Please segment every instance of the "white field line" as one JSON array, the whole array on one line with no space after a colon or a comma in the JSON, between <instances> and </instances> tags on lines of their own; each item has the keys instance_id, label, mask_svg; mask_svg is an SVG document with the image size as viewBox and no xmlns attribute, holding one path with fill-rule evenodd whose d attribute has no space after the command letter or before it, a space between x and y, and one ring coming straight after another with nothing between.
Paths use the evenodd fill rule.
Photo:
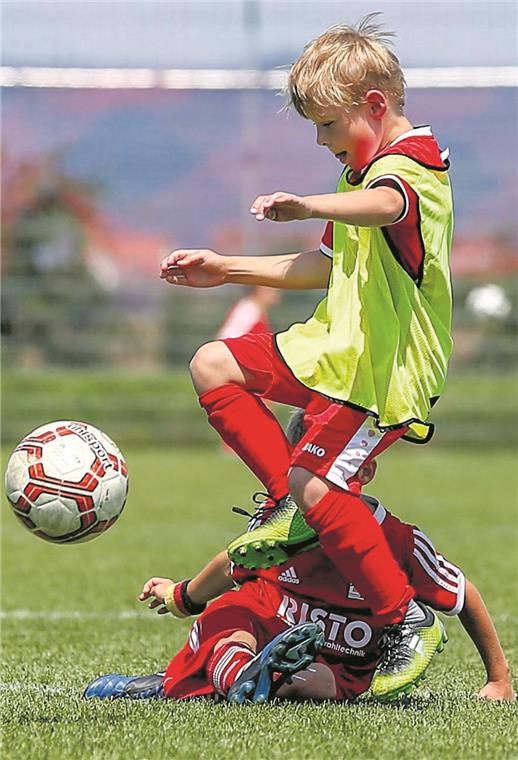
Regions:
<instances>
[{"instance_id":1,"label":"white field line","mask_svg":"<svg viewBox=\"0 0 518 760\"><path fill-rule=\"evenodd\" d=\"M108 620L154 619L154 617L149 610L129 610L100 612L68 611L51 610L47 611L35 611L24 609L14 609L16 610L0 611L0 620L39 620L48 621L71 620L97 620L101 619Z\"/></svg>"},{"instance_id":2,"label":"white field line","mask_svg":"<svg viewBox=\"0 0 518 760\"><path fill-rule=\"evenodd\" d=\"M279 69L269 70L185 69L64 68L50 67L6 67L0 67L1 85L5 87L33 87L121 89L230 90L280 90L286 84L287 72ZM409 68L404 71L408 88L467 87L518 87L518 67L509 66L487 67L459 67Z\"/></svg>"},{"instance_id":3,"label":"white field line","mask_svg":"<svg viewBox=\"0 0 518 760\"><path fill-rule=\"evenodd\" d=\"M151 610L126 610L99 612L48 610L50 611L36 611L25 609L13 609L15 610L0 611L0 620L36 620L49 621L72 620L126 620L141 619L156 620L156 614L152 614ZM518 623L518 616L508 613L500 613L492 616L494 621Z\"/></svg>"},{"instance_id":4,"label":"white field line","mask_svg":"<svg viewBox=\"0 0 518 760\"><path fill-rule=\"evenodd\" d=\"M53 687L45 685L27 682L0 682L0 692L36 692L47 695L76 695L78 694L77 690L71 688Z\"/></svg>"}]
</instances>

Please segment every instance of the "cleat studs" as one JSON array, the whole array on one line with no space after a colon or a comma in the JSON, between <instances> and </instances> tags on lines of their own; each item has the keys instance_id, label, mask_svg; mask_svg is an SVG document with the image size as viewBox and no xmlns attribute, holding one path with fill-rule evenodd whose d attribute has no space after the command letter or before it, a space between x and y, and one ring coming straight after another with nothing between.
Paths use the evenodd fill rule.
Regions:
<instances>
[{"instance_id":1,"label":"cleat studs","mask_svg":"<svg viewBox=\"0 0 518 760\"><path fill-rule=\"evenodd\" d=\"M245 546L243 546L239 548L238 552L240 556L244 556L247 554L247 550Z\"/></svg>"}]
</instances>

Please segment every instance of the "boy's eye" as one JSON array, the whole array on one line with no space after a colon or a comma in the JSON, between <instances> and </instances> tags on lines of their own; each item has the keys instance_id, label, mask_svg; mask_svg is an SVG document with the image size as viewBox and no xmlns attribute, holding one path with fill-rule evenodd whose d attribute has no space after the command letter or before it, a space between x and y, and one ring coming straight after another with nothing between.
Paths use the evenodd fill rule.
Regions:
<instances>
[{"instance_id":1,"label":"boy's eye","mask_svg":"<svg viewBox=\"0 0 518 760\"><path fill-rule=\"evenodd\" d=\"M322 126L326 128L330 127L333 123L334 122L330 121L328 122L322 123Z\"/></svg>"}]
</instances>

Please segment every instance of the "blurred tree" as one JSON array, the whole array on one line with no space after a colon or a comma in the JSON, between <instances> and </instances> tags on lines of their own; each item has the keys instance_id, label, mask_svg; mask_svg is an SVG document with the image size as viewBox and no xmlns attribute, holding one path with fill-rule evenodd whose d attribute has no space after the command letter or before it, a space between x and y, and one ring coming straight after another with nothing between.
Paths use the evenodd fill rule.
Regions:
<instances>
[{"instance_id":1,"label":"blurred tree","mask_svg":"<svg viewBox=\"0 0 518 760\"><path fill-rule=\"evenodd\" d=\"M55 156L32 162L14 163L6 160L3 176L3 257L2 326L7 354L13 363L30 364L50 363L83 365L99 361L105 350L94 329L100 307L106 304L109 295L89 267L86 252L88 228L97 213L92 201L94 193L93 187L68 179Z\"/></svg>"}]
</instances>

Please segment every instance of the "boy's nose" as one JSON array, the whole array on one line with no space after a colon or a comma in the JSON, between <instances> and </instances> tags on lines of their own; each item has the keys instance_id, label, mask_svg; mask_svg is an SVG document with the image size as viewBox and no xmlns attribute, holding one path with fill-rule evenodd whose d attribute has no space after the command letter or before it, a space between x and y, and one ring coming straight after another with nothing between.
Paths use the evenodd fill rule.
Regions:
<instances>
[{"instance_id":1,"label":"boy's nose","mask_svg":"<svg viewBox=\"0 0 518 760\"><path fill-rule=\"evenodd\" d=\"M321 135L318 130L316 136L316 141L319 146L326 146L326 142L322 135Z\"/></svg>"}]
</instances>

